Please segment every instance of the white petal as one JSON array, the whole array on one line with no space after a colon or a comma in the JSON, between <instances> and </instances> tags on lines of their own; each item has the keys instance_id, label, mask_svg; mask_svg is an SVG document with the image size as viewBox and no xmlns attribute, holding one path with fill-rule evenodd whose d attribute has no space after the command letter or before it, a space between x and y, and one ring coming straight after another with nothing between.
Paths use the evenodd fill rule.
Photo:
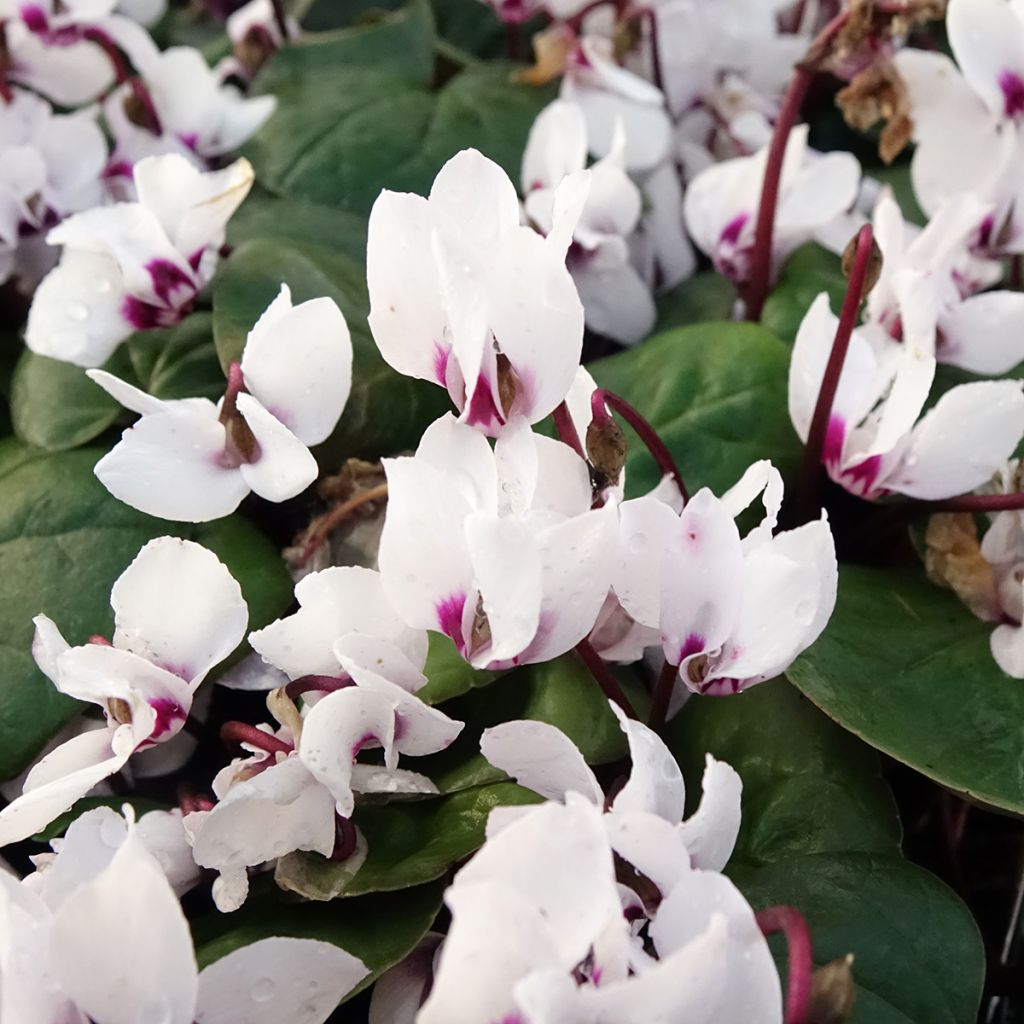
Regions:
<instances>
[{"instance_id":1,"label":"white petal","mask_svg":"<svg viewBox=\"0 0 1024 1024\"><path fill-rule=\"evenodd\" d=\"M671 537L678 528L679 517L668 505L648 495L624 502L620 507L619 544L618 559L612 583L615 594L626 611L637 621L649 627L658 628L661 622L663 553L668 550Z\"/></svg>"},{"instance_id":2,"label":"white petal","mask_svg":"<svg viewBox=\"0 0 1024 1024\"><path fill-rule=\"evenodd\" d=\"M13 801L0 812L0 846L23 840L39 831L64 812L100 782L119 771L127 761L130 752L114 754L111 748L111 732L105 727L86 732L55 749L35 766L36 780L29 774L23 795Z\"/></svg>"},{"instance_id":3,"label":"white petal","mask_svg":"<svg viewBox=\"0 0 1024 1024\"><path fill-rule=\"evenodd\" d=\"M487 729L481 735L480 748L486 760L513 778L521 785L550 800L564 800L566 792L578 792L599 807L604 803L604 793L579 750L562 731L547 723L531 721L512 721Z\"/></svg>"},{"instance_id":4,"label":"white petal","mask_svg":"<svg viewBox=\"0 0 1024 1024\"><path fill-rule=\"evenodd\" d=\"M197 543L166 536L147 543L111 588L111 604L115 614L114 644L156 663L196 686L208 671L229 655L244 638L249 613L238 584L218 557Z\"/></svg>"},{"instance_id":5,"label":"white petal","mask_svg":"<svg viewBox=\"0 0 1024 1024\"><path fill-rule=\"evenodd\" d=\"M87 376L123 406L132 411L143 415L159 413L174 408L163 401L150 395L138 388L105 371L97 369L87 370Z\"/></svg>"},{"instance_id":6,"label":"white petal","mask_svg":"<svg viewBox=\"0 0 1024 1024\"><path fill-rule=\"evenodd\" d=\"M122 435L122 440L95 465L96 475L111 494L132 507L160 518L190 522L210 521L231 514L250 490L239 471L222 465L226 433L211 402L208 413L169 412L143 417Z\"/></svg>"},{"instance_id":7,"label":"white petal","mask_svg":"<svg viewBox=\"0 0 1024 1024\"><path fill-rule=\"evenodd\" d=\"M259 447L259 454L252 463L243 462L238 468L238 472L252 490L268 501L280 502L296 496L312 483L318 475L318 467L315 459L300 439L252 396L244 393L237 396L238 410L250 429Z\"/></svg>"},{"instance_id":8,"label":"white petal","mask_svg":"<svg viewBox=\"0 0 1024 1024\"><path fill-rule=\"evenodd\" d=\"M392 753L395 734L395 716L393 703L382 695L357 687L351 687L327 695L312 708L305 719L299 747L299 756L311 774L327 788L335 798L338 814L350 818L354 807L351 785L353 759L361 748L370 742L379 742L385 749L386 762L394 760Z\"/></svg>"},{"instance_id":9,"label":"white petal","mask_svg":"<svg viewBox=\"0 0 1024 1024\"><path fill-rule=\"evenodd\" d=\"M622 710L610 702L611 707L627 737L632 767L628 781L616 796L611 809L616 812L640 811L657 815L675 826L682 820L685 801L685 786L681 770L674 756L657 734L642 723L629 719Z\"/></svg>"},{"instance_id":10,"label":"white petal","mask_svg":"<svg viewBox=\"0 0 1024 1024\"><path fill-rule=\"evenodd\" d=\"M958 386L945 394L912 432L908 449L901 463L885 482L885 486L912 497L934 500L965 493L986 482L1015 450L1024 432L1024 395L1019 381L982 381Z\"/></svg>"},{"instance_id":11,"label":"white petal","mask_svg":"<svg viewBox=\"0 0 1024 1024\"><path fill-rule=\"evenodd\" d=\"M519 203L514 186L501 167L474 149L465 149L449 159L436 176L429 197L431 210L445 227L454 226L468 237L474 245L483 248L491 247L508 231L519 226Z\"/></svg>"},{"instance_id":12,"label":"white petal","mask_svg":"<svg viewBox=\"0 0 1024 1024\"><path fill-rule=\"evenodd\" d=\"M106 1024L137 1024L141 1020L157 1019L168 1024L192 1024L197 988L197 974L189 926L176 898L157 862L135 834L130 833L105 871L69 896L55 915L52 948L55 969L67 993L87 1015Z\"/></svg>"},{"instance_id":13,"label":"white petal","mask_svg":"<svg viewBox=\"0 0 1024 1024\"><path fill-rule=\"evenodd\" d=\"M340 1002L370 972L360 960L332 943L309 939L275 937L263 939L233 951L205 968L200 975L195 1017L197 1024L307 1024L323 1024Z\"/></svg>"},{"instance_id":14,"label":"white petal","mask_svg":"<svg viewBox=\"0 0 1024 1024\"><path fill-rule=\"evenodd\" d=\"M35 632L32 647L33 658L40 670L60 689L57 660L60 655L70 649L56 624L45 615L41 614L34 617Z\"/></svg>"},{"instance_id":15,"label":"white petal","mask_svg":"<svg viewBox=\"0 0 1024 1024\"><path fill-rule=\"evenodd\" d=\"M521 176L521 184L524 195L540 188L554 188L568 175L585 167L587 154L585 122L577 105L557 99L542 110L531 127L523 157Z\"/></svg>"},{"instance_id":16,"label":"white petal","mask_svg":"<svg viewBox=\"0 0 1024 1024\"><path fill-rule=\"evenodd\" d=\"M1017 8L1004 0L949 0L946 22L949 42L961 71L976 93L980 95L994 114L1011 116L1018 112L1011 104L1012 96L1006 92L1003 81L1005 75L1020 83L1024 78L1024 27Z\"/></svg>"},{"instance_id":17,"label":"white petal","mask_svg":"<svg viewBox=\"0 0 1024 1024\"><path fill-rule=\"evenodd\" d=\"M678 826L657 815L641 811L626 810L607 815L605 821L610 843L618 856L634 867L639 873L654 883L663 894L668 894L691 869L691 861Z\"/></svg>"},{"instance_id":18,"label":"white petal","mask_svg":"<svg viewBox=\"0 0 1024 1024\"><path fill-rule=\"evenodd\" d=\"M993 375L1006 373L1024 359L1024 294L1010 291L994 291L970 297L957 305L940 320L942 339L939 357L942 362L949 363L978 374Z\"/></svg>"},{"instance_id":19,"label":"white petal","mask_svg":"<svg viewBox=\"0 0 1024 1024\"><path fill-rule=\"evenodd\" d=\"M629 345L637 344L651 334L657 316L654 299L646 284L629 262L627 249L620 238L609 238L596 249L574 260L571 267L573 278L584 306L587 326L595 332Z\"/></svg>"},{"instance_id":20,"label":"white petal","mask_svg":"<svg viewBox=\"0 0 1024 1024\"><path fill-rule=\"evenodd\" d=\"M372 990L367 1024L415 1024L416 1015L433 979L433 965L435 956L444 937L438 933L428 932L413 951L406 958L379 977Z\"/></svg>"},{"instance_id":21,"label":"white petal","mask_svg":"<svg viewBox=\"0 0 1024 1024\"><path fill-rule=\"evenodd\" d=\"M702 781L702 798L697 810L680 827L680 835L695 868L712 871L722 871L732 854L740 827L742 780L731 766L706 754L706 764Z\"/></svg>"},{"instance_id":22,"label":"white petal","mask_svg":"<svg viewBox=\"0 0 1024 1024\"><path fill-rule=\"evenodd\" d=\"M292 308L287 286L282 286L283 306L277 299L251 330L242 355L241 364L247 387L257 400L307 445L319 444L327 438L336 426L349 396L352 372L352 345L345 318L334 301L327 297L310 300Z\"/></svg>"}]
</instances>

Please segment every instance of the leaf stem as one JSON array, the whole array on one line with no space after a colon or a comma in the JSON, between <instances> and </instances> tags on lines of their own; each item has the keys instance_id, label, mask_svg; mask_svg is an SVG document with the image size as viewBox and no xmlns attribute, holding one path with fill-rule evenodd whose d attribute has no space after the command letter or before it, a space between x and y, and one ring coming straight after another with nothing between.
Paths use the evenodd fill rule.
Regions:
<instances>
[{"instance_id":1,"label":"leaf stem","mask_svg":"<svg viewBox=\"0 0 1024 1024\"><path fill-rule=\"evenodd\" d=\"M788 948L788 971L785 1010L785 1024L807 1024L812 985L813 969L811 934L805 918L795 907L781 905L768 908L756 914L756 921L763 934L769 935L781 932L785 935Z\"/></svg>"},{"instance_id":2,"label":"leaf stem","mask_svg":"<svg viewBox=\"0 0 1024 1024\"><path fill-rule=\"evenodd\" d=\"M639 717L609 668L586 638L577 644L575 649L607 698L617 704L631 719L638 720Z\"/></svg>"},{"instance_id":3,"label":"leaf stem","mask_svg":"<svg viewBox=\"0 0 1024 1024\"><path fill-rule=\"evenodd\" d=\"M668 475L672 477L684 501L689 501L689 494L682 475L667 447L649 422L632 406L618 395L604 389L598 388L592 395L592 407L594 418L598 420L606 405L620 415L633 429L644 443L664 475Z\"/></svg>"},{"instance_id":4,"label":"leaf stem","mask_svg":"<svg viewBox=\"0 0 1024 1024\"><path fill-rule=\"evenodd\" d=\"M834 402L853 332L865 293L874 250L873 230L870 224L865 224L856 235L855 250L847 288L835 337L819 390L806 442L801 477L801 508L804 520L812 518L820 511L820 479L823 454Z\"/></svg>"}]
</instances>

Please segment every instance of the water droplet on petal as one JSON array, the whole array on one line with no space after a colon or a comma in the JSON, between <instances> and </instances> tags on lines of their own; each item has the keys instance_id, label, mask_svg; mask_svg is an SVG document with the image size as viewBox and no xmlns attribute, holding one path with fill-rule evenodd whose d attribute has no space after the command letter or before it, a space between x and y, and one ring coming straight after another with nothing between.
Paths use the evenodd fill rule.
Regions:
<instances>
[{"instance_id":1,"label":"water droplet on petal","mask_svg":"<svg viewBox=\"0 0 1024 1024\"><path fill-rule=\"evenodd\" d=\"M89 311L88 307L81 303L73 303L67 307L67 315L69 319L78 322L83 322L89 318Z\"/></svg>"},{"instance_id":2,"label":"water droplet on petal","mask_svg":"<svg viewBox=\"0 0 1024 1024\"><path fill-rule=\"evenodd\" d=\"M251 991L251 996L254 1002L265 1002L272 998L275 992L276 988L275 982L269 978L263 978L255 983Z\"/></svg>"}]
</instances>

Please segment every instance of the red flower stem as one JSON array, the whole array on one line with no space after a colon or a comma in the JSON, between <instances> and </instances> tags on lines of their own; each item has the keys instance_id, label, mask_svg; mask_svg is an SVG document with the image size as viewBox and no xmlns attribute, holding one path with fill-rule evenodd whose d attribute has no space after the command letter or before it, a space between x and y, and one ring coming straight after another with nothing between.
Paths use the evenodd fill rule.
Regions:
<instances>
[{"instance_id":1,"label":"red flower stem","mask_svg":"<svg viewBox=\"0 0 1024 1024\"><path fill-rule=\"evenodd\" d=\"M278 753L290 754L294 748L289 744L268 733L249 724L238 721L228 721L221 726L220 733L220 738L225 745L244 744L257 748L271 755Z\"/></svg>"},{"instance_id":2,"label":"red flower stem","mask_svg":"<svg viewBox=\"0 0 1024 1024\"><path fill-rule=\"evenodd\" d=\"M347 677L316 675L311 674L299 678L289 683L285 687L286 695L292 700L308 692L333 692L353 685L352 680Z\"/></svg>"},{"instance_id":3,"label":"red flower stem","mask_svg":"<svg viewBox=\"0 0 1024 1024\"><path fill-rule=\"evenodd\" d=\"M638 720L638 715L619 685L612 672L588 640L584 639L577 644L575 649L607 698L616 703L631 719Z\"/></svg>"},{"instance_id":4,"label":"red flower stem","mask_svg":"<svg viewBox=\"0 0 1024 1024\"><path fill-rule=\"evenodd\" d=\"M616 412L630 425L644 443L664 475L671 475L684 501L689 501L689 495L683 477L670 452L649 422L633 407L623 399L612 392L602 389L597 389L592 396L592 407L596 417L601 406L606 405Z\"/></svg>"},{"instance_id":5,"label":"red flower stem","mask_svg":"<svg viewBox=\"0 0 1024 1024\"><path fill-rule=\"evenodd\" d=\"M563 401L553 412L553 420L560 440L571 447L578 455L586 461L587 457L584 450L579 436L568 409L567 403Z\"/></svg>"},{"instance_id":6,"label":"red flower stem","mask_svg":"<svg viewBox=\"0 0 1024 1024\"><path fill-rule=\"evenodd\" d=\"M153 134L162 135L162 125L151 96L141 78L132 75L120 49L105 31L94 27L88 27L83 30L83 38L94 43L102 49L112 65L117 84L127 83L140 107L144 111L149 122L148 128Z\"/></svg>"},{"instance_id":7,"label":"red flower stem","mask_svg":"<svg viewBox=\"0 0 1024 1024\"><path fill-rule=\"evenodd\" d=\"M668 711L678 672L678 666L670 663L666 660L659 674L653 693L653 698L648 723L649 728L659 733L666 724Z\"/></svg>"},{"instance_id":8,"label":"red flower stem","mask_svg":"<svg viewBox=\"0 0 1024 1024\"><path fill-rule=\"evenodd\" d=\"M106 637L100 634L95 634L90 636L87 642L93 645L109 647L113 646L112 642Z\"/></svg>"},{"instance_id":9,"label":"red flower stem","mask_svg":"<svg viewBox=\"0 0 1024 1024\"><path fill-rule=\"evenodd\" d=\"M340 862L347 860L356 850L358 842L356 831L351 819L336 814L336 843L330 859Z\"/></svg>"},{"instance_id":10,"label":"red flower stem","mask_svg":"<svg viewBox=\"0 0 1024 1024\"><path fill-rule=\"evenodd\" d=\"M756 913L756 921L763 934L769 935L781 932L785 935L788 948L788 973L784 1024L807 1024L812 985L813 969L811 934L805 918L797 909L789 906L775 906Z\"/></svg>"},{"instance_id":11,"label":"red flower stem","mask_svg":"<svg viewBox=\"0 0 1024 1024\"><path fill-rule=\"evenodd\" d=\"M817 66L801 62L796 65L795 72L782 101L775 123L767 157L755 228L755 238L751 254L749 279L742 291L746 306L746 318L751 321L759 321L771 282L772 246L781 175L788 138L801 110L810 86L818 71ZM844 26L851 12L847 9L842 11L825 26L810 46L808 53L819 51ZM880 4L878 9L887 8L886 4Z\"/></svg>"},{"instance_id":12,"label":"red flower stem","mask_svg":"<svg viewBox=\"0 0 1024 1024\"><path fill-rule=\"evenodd\" d=\"M629 7L623 16L623 21L633 17L645 24L648 28L651 50L651 67L654 83L660 91L664 92L664 78L658 42L658 29L656 12L648 6Z\"/></svg>"},{"instance_id":13,"label":"red flower stem","mask_svg":"<svg viewBox=\"0 0 1024 1024\"><path fill-rule=\"evenodd\" d=\"M915 506L930 514L934 512L969 512L974 513L1024 510L1024 493L1017 492L1008 494L967 494L942 500L934 501L914 502Z\"/></svg>"},{"instance_id":14,"label":"red flower stem","mask_svg":"<svg viewBox=\"0 0 1024 1024\"><path fill-rule=\"evenodd\" d=\"M873 249L873 231L870 224L865 224L857 235L855 252L836 334L822 380L807 437L801 477L803 492L801 506L807 520L820 512L819 490L820 470L823 457L824 447L833 406L852 335L864 296Z\"/></svg>"},{"instance_id":15,"label":"red flower stem","mask_svg":"<svg viewBox=\"0 0 1024 1024\"><path fill-rule=\"evenodd\" d=\"M227 377L227 384L219 416L220 423L226 423L237 415L237 398L239 394L246 392L244 378L239 361L234 361L228 366Z\"/></svg>"}]
</instances>

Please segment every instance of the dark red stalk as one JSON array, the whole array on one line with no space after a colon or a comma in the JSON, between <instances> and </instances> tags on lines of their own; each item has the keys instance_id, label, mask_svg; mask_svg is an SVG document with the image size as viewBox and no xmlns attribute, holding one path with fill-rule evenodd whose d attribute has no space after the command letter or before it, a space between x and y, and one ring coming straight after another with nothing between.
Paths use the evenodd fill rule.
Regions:
<instances>
[{"instance_id":1,"label":"dark red stalk","mask_svg":"<svg viewBox=\"0 0 1024 1024\"><path fill-rule=\"evenodd\" d=\"M1024 493L1017 492L1008 494L968 494L937 501L929 501L917 503L922 510L928 513L939 512L967 512L976 513L1024 510Z\"/></svg>"},{"instance_id":2,"label":"dark red stalk","mask_svg":"<svg viewBox=\"0 0 1024 1024\"><path fill-rule=\"evenodd\" d=\"M287 42L289 33L288 32L287 18L284 6L283 0L272 0L273 13L275 22L283 42Z\"/></svg>"},{"instance_id":3,"label":"dark red stalk","mask_svg":"<svg viewBox=\"0 0 1024 1024\"><path fill-rule=\"evenodd\" d=\"M333 692L353 685L352 680L346 677L319 675L306 675L295 680L286 685L285 690L288 697L293 700L302 695L309 692Z\"/></svg>"},{"instance_id":4,"label":"dark red stalk","mask_svg":"<svg viewBox=\"0 0 1024 1024\"><path fill-rule=\"evenodd\" d=\"M237 398L240 393L244 393L246 389L240 362L234 361L229 366L227 373L227 385L220 412L220 422L226 423L237 415Z\"/></svg>"},{"instance_id":5,"label":"dark red stalk","mask_svg":"<svg viewBox=\"0 0 1024 1024\"><path fill-rule=\"evenodd\" d=\"M225 745L244 744L258 748L272 755L279 753L290 754L293 750L292 746L272 735L249 724L238 721L228 721L221 726L220 733L220 738Z\"/></svg>"},{"instance_id":6,"label":"dark red stalk","mask_svg":"<svg viewBox=\"0 0 1024 1024\"><path fill-rule=\"evenodd\" d=\"M684 501L689 501L689 495L682 475L669 451L655 430L638 411L623 399L612 392L602 389L596 389L592 397L592 409L596 420L606 405L616 412L630 425L647 447L663 474L672 476Z\"/></svg>"},{"instance_id":7,"label":"dark red stalk","mask_svg":"<svg viewBox=\"0 0 1024 1024\"><path fill-rule=\"evenodd\" d=\"M638 715L609 668L588 640L584 639L577 644L576 651L608 699L616 703L630 718L638 720Z\"/></svg>"},{"instance_id":8,"label":"dark red stalk","mask_svg":"<svg viewBox=\"0 0 1024 1024\"><path fill-rule=\"evenodd\" d=\"M347 860L356 850L358 842L356 831L351 819L336 815L336 843L330 859L340 862Z\"/></svg>"},{"instance_id":9,"label":"dark red stalk","mask_svg":"<svg viewBox=\"0 0 1024 1024\"><path fill-rule=\"evenodd\" d=\"M666 660L659 674L653 693L653 698L648 723L649 727L656 732L660 732L666 724L668 711L678 672L678 666L670 663Z\"/></svg>"},{"instance_id":10,"label":"dark red stalk","mask_svg":"<svg viewBox=\"0 0 1024 1024\"><path fill-rule=\"evenodd\" d=\"M775 906L756 913L756 921L764 936L782 932L785 936L788 948L788 972L784 1024L807 1024L813 974L812 946L810 931L803 915L795 908L788 906Z\"/></svg>"},{"instance_id":11,"label":"dark red stalk","mask_svg":"<svg viewBox=\"0 0 1024 1024\"><path fill-rule=\"evenodd\" d=\"M874 247L872 227L868 223L860 229L856 239L856 246L846 292L835 338L819 391L807 438L801 478L803 491L801 505L805 518L812 518L820 509L818 487L825 441L834 402L853 331L865 293Z\"/></svg>"},{"instance_id":12,"label":"dark red stalk","mask_svg":"<svg viewBox=\"0 0 1024 1024\"><path fill-rule=\"evenodd\" d=\"M586 460L586 456L579 436L568 409L567 403L563 401L554 411L553 416L554 423L560 440L571 447L580 457Z\"/></svg>"}]
</instances>

